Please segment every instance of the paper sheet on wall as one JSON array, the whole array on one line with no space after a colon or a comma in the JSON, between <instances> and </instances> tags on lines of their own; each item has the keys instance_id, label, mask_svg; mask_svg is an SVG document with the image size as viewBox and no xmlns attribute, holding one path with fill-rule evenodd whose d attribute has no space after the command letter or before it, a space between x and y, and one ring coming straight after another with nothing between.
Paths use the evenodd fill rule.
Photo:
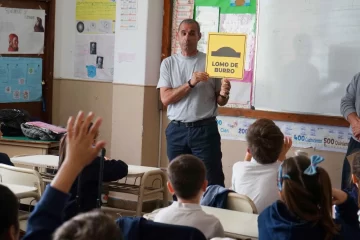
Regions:
<instances>
[{"instance_id":1,"label":"paper sheet on wall","mask_svg":"<svg viewBox=\"0 0 360 240\"><path fill-rule=\"evenodd\" d=\"M334 127L330 126L295 123L275 121L275 124L280 128L284 135L292 138L294 147L307 148L313 148L321 150L340 152L346 152L349 141L351 137L351 133L348 132L348 128L342 127ZM235 117L229 117L219 116L217 118L218 126L222 139L246 141L246 134L249 127L256 120L254 119Z\"/></svg>"},{"instance_id":2,"label":"paper sheet on wall","mask_svg":"<svg viewBox=\"0 0 360 240\"><path fill-rule=\"evenodd\" d=\"M79 35L76 37L75 56L75 62L74 67L75 77L83 79L90 79L108 81L113 81L114 65L114 55L115 35Z\"/></svg>"},{"instance_id":3,"label":"paper sheet on wall","mask_svg":"<svg viewBox=\"0 0 360 240\"><path fill-rule=\"evenodd\" d=\"M174 54L179 53L181 49L177 40L176 37L179 25L184 19L193 18L194 2L194 0L174 0L173 16L172 23L172 32L171 49L172 47L171 53Z\"/></svg>"},{"instance_id":4,"label":"paper sheet on wall","mask_svg":"<svg viewBox=\"0 0 360 240\"><path fill-rule=\"evenodd\" d=\"M41 101L42 97L42 58L29 58L7 57L0 57L0 103L23 102L32 102Z\"/></svg>"},{"instance_id":5,"label":"paper sheet on wall","mask_svg":"<svg viewBox=\"0 0 360 240\"><path fill-rule=\"evenodd\" d=\"M256 15L252 14L220 14L220 32L229 33L242 33L247 35L246 51L245 64L245 71L249 72L253 72L254 66L255 44L255 33ZM245 76L243 81L252 82L252 74L246 74L245 72Z\"/></svg>"},{"instance_id":6,"label":"paper sheet on wall","mask_svg":"<svg viewBox=\"0 0 360 240\"><path fill-rule=\"evenodd\" d=\"M207 52L208 38L208 33L213 32L218 32L219 24L219 11L220 11L219 7L217 7L198 6L197 8L196 6L196 22L197 20L200 26L202 36L199 42L198 43L198 50L205 53Z\"/></svg>"},{"instance_id":7,"label":"paper sheet on wall","mask_svg":"<svg viewBox=\"0 0 360 240\"><path fill-rule=\"evenodd\" d=\"M0 54L42 54L44 46L45 18L45 10L26 9L14 8L6 8L0 7Z\"/></svg>"},{"instance_id":8,"label":"paper sheet on wall","mask_svg":"<svg viewBox=\"0 0 360 240\"><path fill-rule=\"evenodd\" d=\"M77 33L82 34L111 34L115 33L116 9L116 0L76 0L76 27Z\"/></svg>"},{"instance_id":9,"label":"paper sheet on wall","mask_svg":"<svg viewBox=\"0 0 360 240\"><path fill-rule=\"evenodd\" d=\"M226 105L227 107L240 108L249 108L250 106L251 93L252 89L252 85L251 83L236 81L231 81L231 93L229 97L228 104Z\"/></svg>"},{"instance_id":10,"label":"paper sheet on wall","mask_svg":"<svg viewBox=\"0 0 360 240\"><path fill-rule=\"evenodd\" d=\"M121 20L120 29L123 30L136 30L137 28L137 14L138 4L138 0L120 0L120 22Z\"/></svg>"}]
</instances>

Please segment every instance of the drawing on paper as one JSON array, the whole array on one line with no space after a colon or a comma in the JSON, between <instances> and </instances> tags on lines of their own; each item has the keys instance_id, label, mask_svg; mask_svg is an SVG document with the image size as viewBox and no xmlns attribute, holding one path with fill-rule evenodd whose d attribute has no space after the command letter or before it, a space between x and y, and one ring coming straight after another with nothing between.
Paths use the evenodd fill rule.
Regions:
<instances>
[{"instance_id":1,"label":"drawing on paper","mask_svg":"<svg viewBox=\"0 0 360 240\"><path fill-rule=\"evenodd\" d=\"M42 54L44 45L44 34L45 30L43 22L43 19L45 19L45 11L43 10L28 9L12 8L6 8L0 7L0 54Z\"/></svg>"}]
</instances>

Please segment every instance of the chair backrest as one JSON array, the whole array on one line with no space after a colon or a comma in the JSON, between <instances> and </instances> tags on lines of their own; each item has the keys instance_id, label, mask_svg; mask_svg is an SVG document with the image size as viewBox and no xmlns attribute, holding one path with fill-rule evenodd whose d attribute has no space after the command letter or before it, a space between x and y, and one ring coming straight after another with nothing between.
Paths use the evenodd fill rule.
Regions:
<instances>
[{"instance_id":1,"label":"chair backrest","mask_svg":"<svg viewBox=\"0 0 360 240\"><path fill-rule=\"evenodd\" d=\"M147 220L141 217L122 217L116 221L121 230L123 234L124 240L157 240L161 239L184 240L184 239L191 240L207 240L203 233L199 230L193 227L183 226L168 224L160 223Z\"/></svg>"},{"instance_id":2,"label":"chair backrest","mask_svg":"<svg viewBox=\"0 0 360 240\"><path fill-rule=\"evenodd\" d=\"M227 204L227 209L241 212L257 214L258 213L256 207L254 203L250 198L245 195L239 194L234 192L230 192L228 195Z\"/></svg>"},{"instance_id":3,"label":"chair backrest","mask_svg":"<svg viewBox=\"0 0 360 240\"><path fill-rule=\"evenodd\" d=\"M0 164L0 182L10 184L14 184L32 187L37 187L39 196L41 196L43 192L44 188L44 184L42 178L38 172L34 170L30 169L16 167L10 166L4 164Z\"/></svg>"}]
</instances>

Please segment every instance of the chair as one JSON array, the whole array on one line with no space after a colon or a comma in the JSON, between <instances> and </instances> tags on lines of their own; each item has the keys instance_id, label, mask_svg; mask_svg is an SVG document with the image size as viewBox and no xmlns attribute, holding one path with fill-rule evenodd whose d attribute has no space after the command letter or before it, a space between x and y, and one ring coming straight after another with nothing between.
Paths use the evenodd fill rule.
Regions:
<instances>
[{"instance_id":1,"label":"chair","mask_svg":"<svg viewBox=\"0 0 360 240\"><path fill-rule=\"evenodd\" d=\"M2 164L0 164L0 182L10 184L14 184L26 186L33 187L37 188L37 193L41 196L43 192L44 188L44 184L42 179L40 175L37 171L30 169L15 167Z\"/></svg>"},{"instance_id":2,"label":"chair","mask_svg":"<svg viewBox=\"0 0 360 240\"><path fill-rule=\"evenodd\" d=\"M147 220L141 217L124 217L117 219L116 223L122 231L124 240L163 240L167 239L176 240L207 240L201 231L193 227L183 226L168 224L160 223Z\"/></svg>"},{"instance_id":3,"label":"chair","mask_svg":"<svg viewBox=\"0 0 360 240\"><path fill-rule=\"evenodd\" d=\"M227 209L242 212L256 214L258 213L255 205L251 199L245 195L239 194L234 192L230 192L228 195L227 205Z\"/></svg>"}]
</instances>

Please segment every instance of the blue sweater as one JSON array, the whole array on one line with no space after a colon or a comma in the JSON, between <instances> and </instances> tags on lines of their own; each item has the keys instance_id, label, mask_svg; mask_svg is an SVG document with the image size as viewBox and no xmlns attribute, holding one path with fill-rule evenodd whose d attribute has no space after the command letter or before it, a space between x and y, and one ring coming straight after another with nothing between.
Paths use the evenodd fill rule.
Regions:
<instances>
[{"instance_id":1,"label":"blue sweater","mask_svg":"<svg viewBox=\"0 0 360 240\"><path fill-rule=\"evenodd\" d=\"M281 201L277 201L267 208L260 214L258 219L259 239L264 240L271 240L275 239L280 240L284 239L289 240L315 240L324 239L325 235L325 232L322 227L311 222L305 222L300 220L290 213L285 204ZM360 239L360 230L358 221L353 217L357 215L357 206L351 197L348 197L347 201L341 205L337 206L340 211L338 216L335 220L336 224L340 224L341 228L339 235L334 238L334 240L347 240Z\"/></svg>"},{"instance_id":2,"label":"blue sweater","mask_svg":"<svg viewBox=\"0 0 360 240\"><path fill-rule=\"evenodd\" d=\"M23 240L52 240L52 235L55 231L62 223L62 213L68 200L70 196L69 194L66 194L51 187L52 186L47 186L39 202L35 206L34 210L31 214L28 220L27 230Z\"/></svg>"},{"instance_id":3,"label":"blue sweater","mask_svg":"<svg viewBox=\"0 0 360 240\"><path fill-rule=\"evenodd\" d=\"M75 181L71 188L70 192L71 196L65 208L63 217L63 221L67 221L76 215L82 212L87 212L92 210L96 208L97 199L98 193L99 171L100 167L100 162L101 158L97 157L92 163L84 168L81 175L81 179L80 196L79 200L81 207L79 209L76 200L78 185L78 180ZM116 181L128 175L128 165L124 162L120 160L107 160L104 162L103 177L103 182L107 182Z\"/></svg>"}]
</instances>

